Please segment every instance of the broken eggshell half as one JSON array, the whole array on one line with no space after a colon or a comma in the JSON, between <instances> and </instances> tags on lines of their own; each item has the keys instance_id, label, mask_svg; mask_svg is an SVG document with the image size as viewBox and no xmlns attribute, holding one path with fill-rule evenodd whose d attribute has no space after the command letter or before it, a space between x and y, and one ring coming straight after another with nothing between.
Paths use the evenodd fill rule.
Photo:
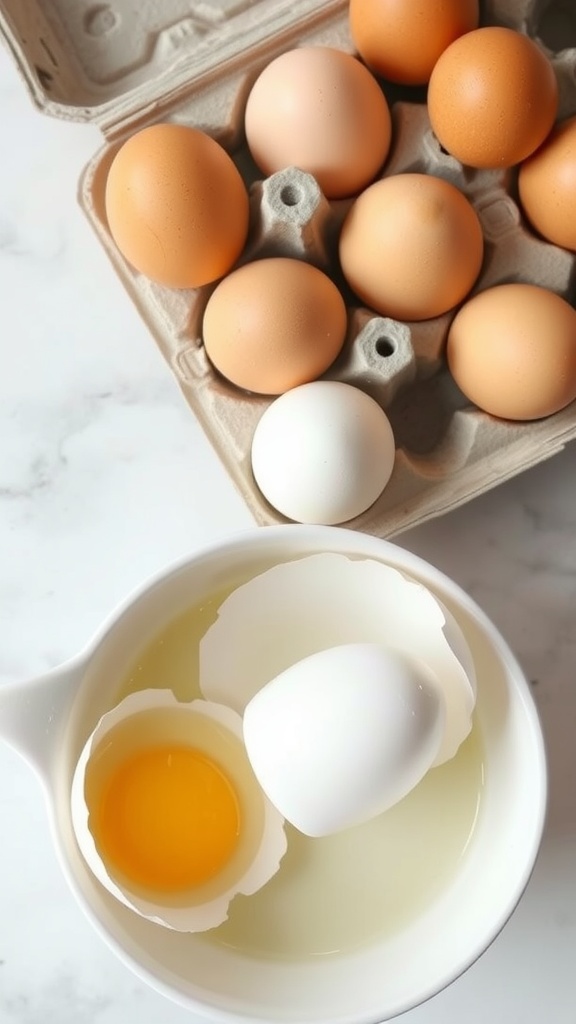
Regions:
<instances>
[{"instance_id":1,"label":"broken eggshell half","mask_svg":"<svg viewBox=\"0 0 576 1024\"><path fill-rule=\"evenodd\" d=\"M178 702L170 690L160 689L131 693L101 719L83 749L74 774L71 792L72 821L79 848L94 875L113 896L142 916L176 931L194 932L212 929L227 919L229 903L237 893L252 894L264 886L276 872L287 847L283 819L266 798L253 773L243 743L241 718L232 710L207 701ZM238 834L231 850L216 870L197 884L152 890L139 882L109 855L110 844L103 844L103 832L98 826L98 816L114 773L133 755L160 747L169 752L183 748L192 750L217 768L227 780L237 806ZM159 795L152 782L147 791L136 793L150 830L159 834L147 836L146 849L134 849L134 834L121 836L125 864L151 856L151 848L158 861L166 847L164 832L174 826L160 812L160 799L151 807L145 806ZM155 863L155 871L166 872L162 864ZM128 806L125 816L130 824L131 810ZM165 802L175 799L173 791ZM208 859L215 852L207 850Z\"/></svg>"},{"instance_id":2,"label":"broken eggshell half","mask_svg":"<svg viewBox=\"0 0 576 1024\"><path fill-rule=\"evenodd\" d=\"M452 758L470 731L476 694L473 661L465 640L454 620L425 587L382 563L323 553L272 568L236 590L220 607L218 617L200 644L200 687L205 696L234 706L243 715L246 749L255 774L273 804L291 824L308 836L326 836L371 819L403 799L423 778L430 768Z\"/></svg>"},{"instance_id":3,"label":"broken eggshell half","mask_svg":"<svg viewBox=\"0 0 576 1024\"><path fill-rule=\"evenodd\" d=\"M206 699L228 705L242 715L255 693L286 669L312 654L344 644L383 644L420 661L439 679L446 707L445 730L433 763L438 766L453 757L470 730L476 695L474 664L467 642L452 615L426 587L396 569L372 559L355 559L335 553L323 553L276 565L236 589L220 606L217 619L201 640L199 652L199 676L201 692Z\"/></svg>"}]
</instances>

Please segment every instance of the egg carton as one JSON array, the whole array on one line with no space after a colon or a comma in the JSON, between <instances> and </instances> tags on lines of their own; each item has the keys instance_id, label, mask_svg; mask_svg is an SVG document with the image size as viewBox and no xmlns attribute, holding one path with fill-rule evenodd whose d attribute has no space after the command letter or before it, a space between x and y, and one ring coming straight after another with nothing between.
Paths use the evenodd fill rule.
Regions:
<instances>
[{"instance_id":1,"label":"egg carton","mask_svg":"<svg viewBox=\"0 0 576 1024\"><path fill-rule=\"evenodd\" d=\"M272 399L241 392L217 374L206 357L201 334L202 314L214 285L196 290L172 290L148 280L129 266L117 250L108 231L104 205L105 177L119 147L132 132L160 120L192 125L208 132L231 152L250 193L250 232L241 263L265 255L293 256L311 262L332 276L342 290L348 307L348 331L343 351L323 378L348 382L368 393L385 409L393 427L397 449L393 476L375 505L346 525L387 538L456 507L561 450L576 434L576 402L547 419L524 423L498 420L470 405L452 379L445 365L444 346L454 311L429 321L406 323L380 316L359 304L343 282L337 263L337 234L352 200L327 201L313 176L289 167L263 180L250 157L243 134L243 114L247 96L260 71L277 55L298 45L327 45L354 53L348 29L347 4L341 0L259 0L179 0L100 3L89 0L55 0L23 4L18 0L5 0L0 9L0 32L13 52L35 103L48 115L96 122L105 141L84 172L78 194L86 215L175 376L186 399L259 525L285 521L259 493L251 472L250 451L254 427ZM392 109L393 144L381 176L412 170L450 180L468 196L482 221L486 256L474 292L502 282L517 281L541 284L574 302L576 256L536 238L527 228L517 204L515 171L470 170L442 150L431 129L422 91L383 87ZM576 11L570 0L484 0L481 24L503 24L530 35L551 59L560 86L560 118L576 113Z\"/></svg>"}]
</instances>

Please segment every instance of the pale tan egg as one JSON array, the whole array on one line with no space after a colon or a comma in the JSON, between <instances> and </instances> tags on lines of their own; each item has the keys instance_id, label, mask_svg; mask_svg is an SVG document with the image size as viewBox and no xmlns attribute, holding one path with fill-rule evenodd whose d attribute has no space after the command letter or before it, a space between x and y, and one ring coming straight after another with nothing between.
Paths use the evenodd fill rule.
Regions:
<instances>
[{"instance_id":1,"label":"pale tan egg","mask_svg":"<svg viewBox=\"0 0 576 1024\"><path fill-rule=\"evenodd\" d=\"M357 193L374 179L386 159L391 141L391 119L387 102L376 80L367 68L351 55L332 47L308 46L287 51L268 64L254 84L248 98L245 114L246 137L252 157L266 176L293 165L313 174L327 198L343 198Z\"/></svg>"},{"instance_id":2,"label":"pale tan egg","mask_svg":"<svg viewBox=\"0 0 576 1024\"><path fill-rule=\"evenodd\" d=\"M450 371L459 387L469 400L486 412L501 418L522 421L546 417L562 409L576 398L576 311L566 300L549 290L532 284L511 283L497 286L477 294L460 309L451 326L447 342L447 360Z\"/></svg>"},{"instance_id":3,"label":"pale tan egg","mask_svg":"<svg viewBox=\"0 0 576 1024\"><path fill-rule=\"evenodd\" d=\"M313 265L301 260L279 257L258 260L244 265L230 274L217 285L206 306L202 330L205 349L210 361L223 376L238 387L255 393L275 395L301 384L312 381L326 371L340 352L346 335L347 315L344 301L338 289L329 277Z\"/></svg>"},{"instance_id":4,"label":"pale tan egg","mask_svg":"<svg viewBox=\"0 0 576 1024\"><path fill-rule=\"evenodd\" d=\"M479 168L509 167L522 161L542 143L552 127L557 113L558 89L553 67L541 49L527 36L508 28L490 25L464 34L450 45L439 58L430 77L427 100L431 124L440 143L449 153L464 164Z\"/></svg>"},{"instance_id":5,"label":"pale tan egg","mask_svg":"<svg viewBox=\"0 0 576 1024\"><path fill-rule=\"evenodd\" d=\"M443 51L457 38L464 33L477 28L479 19L479 0L351 0L349 7L349 20L352 39L361 57L375 73L392 82L407 85L421 85L427 83L434 66Z\"/></svg>"},{"instance_id":6,"label":"pale tan egg","mask_svg":"<svg viewBox=\"0 0 576 1024\"><path fill-rule=\"evenodd\" d=\"M232 159L220 144L203 132L188 126L166 123L149 126L130 137L116 153L108 174L105 196L106 217L113 240L124 257L134 268L153 280L174 288L195 288L217 280L231 269L243 249L248 231L249 207L247 191L242 178Z\"/></svg>"},{"instance_id":7,"label":"pale tan egg","mask_svg":"<svg viewBox=\"0 0 576 1024\"><path fill-rule=\"evenodd\" d=\"M405 321L419 321L441 315L461 302L472 288L480 271L483 258L483 233L477 214L465 195L452 184L434 176L421 174L398 174L376 181L356 199L344 221L339 244L340 263L347 282L362 302L382 315Z\"/></svg>"},{"instance_id":8,"label":"pale tan egg","mask_svg":"<svg viewBox=\"0 0 576 1024\"><path fill-rule=\"evenodd\" d=\"M532 226L546 239L556 245L576 251L576 117L571 117L556 126L539 149L520 166L518 181L519 195L522 209Z\"/></svg>"}]
</instances>

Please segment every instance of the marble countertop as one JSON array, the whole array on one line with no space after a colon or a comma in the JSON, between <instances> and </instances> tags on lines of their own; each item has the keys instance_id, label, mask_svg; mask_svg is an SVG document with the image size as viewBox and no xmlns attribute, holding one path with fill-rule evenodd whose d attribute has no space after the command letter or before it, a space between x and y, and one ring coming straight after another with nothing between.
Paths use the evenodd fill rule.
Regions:
<instances>
[{"instance_id":1,"label":"marble countertop","mask_svg":"<svg viewBox=\"0 0 576 1024\"><path fill-rule=\"evenodd\" d=\"M111 607L156 569L205 543L252 525L249 514L224 473L76 203L78 174L101 142L95 128L53 121L34 111L7 53L0 51L0 195L0 682L23 680L55 666L82 648ZM576 1001L576 683L576 444L561 454L447 516L398 537L397 542L425 557L460 582L488 612L513 646L533 685L547 740L550 768L550 803L545 838L533 878L512 920L482 959L443 994L404 1017L407 1024L574 1024ZM23 761L7 745L0 745L0 1019L3 1024L191 1024L193 1017L145 987L113 958L76 906L56 864L39 787Z\"/></svg>"}]
</instances>

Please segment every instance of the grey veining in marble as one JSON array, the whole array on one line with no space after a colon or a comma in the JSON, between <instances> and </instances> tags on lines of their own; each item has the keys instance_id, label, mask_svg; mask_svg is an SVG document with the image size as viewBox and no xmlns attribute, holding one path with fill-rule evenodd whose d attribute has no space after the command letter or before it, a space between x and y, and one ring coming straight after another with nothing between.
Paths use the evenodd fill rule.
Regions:
<instances>
[{"instance_id":1,"label":"grey veining in marble","mask_svg":"<svg viewBox=\"0 0 576 1024\"><path fill-rule=\"evenodd\" d=\"M16 681L45 671L81 650L109 610L152 572L198 546L250 525L248 513L225 475L75 203L78 174L101 141L91 127L50 121L33 111L6 53L0 53L0 120L3 136L0 176L0 682ZM545 730L550 766L550 808L544 844L533 878L515 915L486 955L451 988L403 1019L409 1024L573 1024L576 1019L576 745L576 446L443 518L398 539L458 580L481 604L510 641L531 680ZM76 906L56 863L39 786L23 762L6 746L0 744L0 1021L4 1024L190 1024L194 1018L150 990L113 958Z\"/></svg>"}]
</instances>

